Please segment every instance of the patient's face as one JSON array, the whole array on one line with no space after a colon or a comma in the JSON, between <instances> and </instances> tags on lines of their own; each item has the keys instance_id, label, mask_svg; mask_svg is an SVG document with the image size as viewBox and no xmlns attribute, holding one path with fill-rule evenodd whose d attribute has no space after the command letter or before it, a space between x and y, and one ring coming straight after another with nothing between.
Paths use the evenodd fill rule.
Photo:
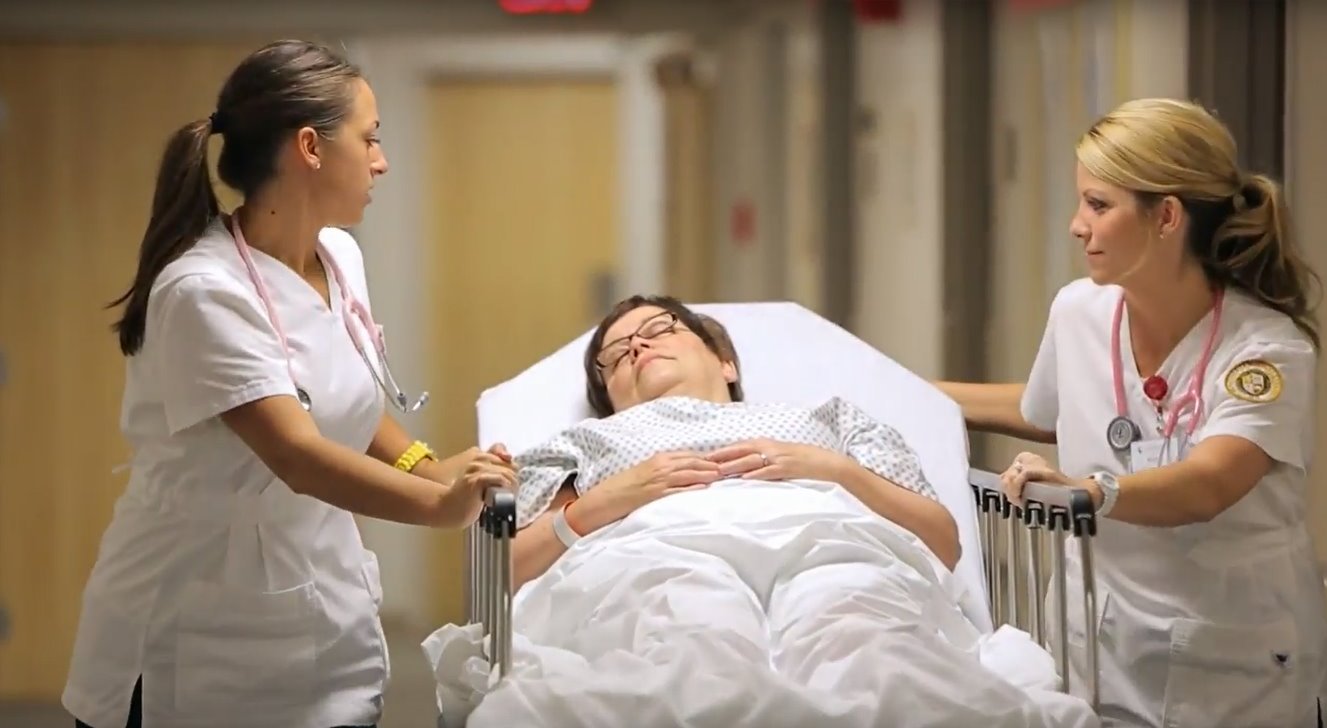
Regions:
<instances>
[{"instance_id":1,"label":"patient's face","mask_svg":"<svg viewBox=\"0 0 1327 728\"><path fill-rule=\"evenodd\" d=\"M671 313L655 306L641 306L626 313L607 329L597 358L609 397L615 412L668 395L682 395L724 402L729 401L728 384L736 380L737 372L733 364L721 361L718 355L707 347L704 341Z\"/></svg>"}]
</instances>

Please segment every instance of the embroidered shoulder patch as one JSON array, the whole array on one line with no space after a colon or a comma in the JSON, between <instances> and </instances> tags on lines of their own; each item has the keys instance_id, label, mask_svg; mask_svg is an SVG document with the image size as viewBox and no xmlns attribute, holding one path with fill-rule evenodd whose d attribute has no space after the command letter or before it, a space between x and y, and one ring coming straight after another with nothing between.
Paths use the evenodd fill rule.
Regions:
<instances>
[{"instance_id":1,"label":"embroidered shoulder patch","mask_svg":"<svg viewBox=\"0 0 1327 728\"><path fill-rule=\"evenodd\" d=\"M1225 388L1230 395L1242 400L1255 403L1265 403L1275 401L1281 395L1283 380L1281 374L1275 366L1267 361L1254 359L1238 363L1229 370L1225 378Z\"/></svg>"}]
</instances>

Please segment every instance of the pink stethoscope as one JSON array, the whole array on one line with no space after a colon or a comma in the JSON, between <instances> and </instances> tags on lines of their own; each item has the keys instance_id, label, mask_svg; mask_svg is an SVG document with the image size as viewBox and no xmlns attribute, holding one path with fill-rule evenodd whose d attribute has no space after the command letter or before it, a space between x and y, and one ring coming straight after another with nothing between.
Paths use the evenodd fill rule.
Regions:
<instances>
[{"instance_id":1,"label":"pink stethoscope","mask_svg":"<svg viewBox=\"0 0 1327 728\"><path fill-rule=\"evenodd\" d=\"M1160 434L1169 442L1177 426L1179 418L1186 409L1191 409L1186 430L1186 435L1193 436L1204 408L1202 393L1206 369L1210 361L1220 326L1224 295L1224 289L1218 289L1215 295L1213 318L1204 349L1199 360L1188 391L1171 405L1170 411L1163 421ZM1128 417L1120 348L1120 332L1125 302L1122 294L1114 312L1111 339L1114 393L1117 415L1107 427L1107 440L1114 451L1123 453L1129 450L1133 443L1141 439L1141 429ZM1143 383L1144 392L1160 412L1168 387L1166 380L1159 375L1153 375Z\"/></svg>"},{"instance_id":2,"label":"pink stethoscope","mask_svg":"<svg viewBox=\"0 0 1327 728\"><path fill-rule=\"evenodd\" d=\"M337 263L320 241L317 249L331 273L343 299L343 318L348 335L380 388L400 411L407 413L417 411L428 401L429 393L424 391L413 404L396 383L388 365L383 328L376 324L366 306L357 300L345 281ZM232 217L233 238L238 251L247 268L252 281L264 305L282 346L291 378L296 385L296 393L301 406L307 411L312 409L312 401L307 391L299 385L294 373L288 341L264 283L255 266L237 218ZM372 337L382 375L370 362L367 353L352 327L352 319L358 319Z\"/></svg>"}]
</instances>

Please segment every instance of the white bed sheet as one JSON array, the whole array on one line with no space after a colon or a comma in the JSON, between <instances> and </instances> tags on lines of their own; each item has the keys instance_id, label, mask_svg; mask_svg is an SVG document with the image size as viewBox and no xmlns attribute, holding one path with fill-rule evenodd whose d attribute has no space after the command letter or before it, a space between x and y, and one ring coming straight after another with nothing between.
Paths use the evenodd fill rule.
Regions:
<instances>
[{"instance_id":1,"label":"white bed sheet","mask_svg":"<svg viewBox=\"0 0 1327 728\"><path fill-rule=\"evenodd\" d=\"M798 304L788 302L696 304L692 309L710 315L727 328L741 360L743 387L748 401L774 401L815 406L836 395L850 401L875 418L899 430L920 457L926 475L958 523L963 554L954 572L965 591L962 602L965 614L983 631L994 628L987 604L976 509L968 480L968 440L960 408L931 384L840 327ZM583 351L593 331L588 331L517 376L484 392L478 400L478 437L482 448L500 440L516 453L591 415L584 394Z\"/></svg>"},{"instance_id":2,"label":"white bed sheet","mask_svg":"<svg viewBox=\"0 0 1327 728\"><path fill-rule=\"evenodd\" d=\"M1058 692L1053 660L1023 633L1006 627L993 634L982 633L956 607L948 574L914 535L874 514L836 484L813 481L765 483L737 479L655 501L577 543L549 571L523 588L514 613L515 632L512 672L498 685L490 682L476 629L448 626L432 634L423 647L434 667L443 724L482 728L582 726L586 728L742 728L988 726L995 728L1089 728L1099 724L1086 702Z\"/></svg>"}]
</instances>

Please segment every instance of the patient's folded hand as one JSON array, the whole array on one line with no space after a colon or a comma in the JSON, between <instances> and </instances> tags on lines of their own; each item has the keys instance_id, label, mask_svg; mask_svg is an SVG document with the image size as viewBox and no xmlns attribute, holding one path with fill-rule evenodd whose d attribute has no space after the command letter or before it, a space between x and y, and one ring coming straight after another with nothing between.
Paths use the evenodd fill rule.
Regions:
<instances>
[{"instance_id":1,"label":"patient's folded hand","mask_svg":"<svg viewBox=\"0 0 1327 728\"><path fill-rule=\"evenodd\" d=\"M737 476L745 479L766 480L813 479L817 480L836 481L848 458L840 453L809 445L758 439L736 443L713 452L706 457L720 466L720 472L727 477Z\"/></svg>"},{"instance_id":2,"label":"patient's folded hand","mask_svg":"<svg viewBox=\"0 0 1327 728\"><path fill-rule=\"evenodd\" d=\"M722 477L718 466L698 453L690 452L666 452L657 454L636 466L608 478L582 496L577 507L579 520L591 531L624 517L643 505L671 494L703 488Z\"/></svg>"}]
</instances>

